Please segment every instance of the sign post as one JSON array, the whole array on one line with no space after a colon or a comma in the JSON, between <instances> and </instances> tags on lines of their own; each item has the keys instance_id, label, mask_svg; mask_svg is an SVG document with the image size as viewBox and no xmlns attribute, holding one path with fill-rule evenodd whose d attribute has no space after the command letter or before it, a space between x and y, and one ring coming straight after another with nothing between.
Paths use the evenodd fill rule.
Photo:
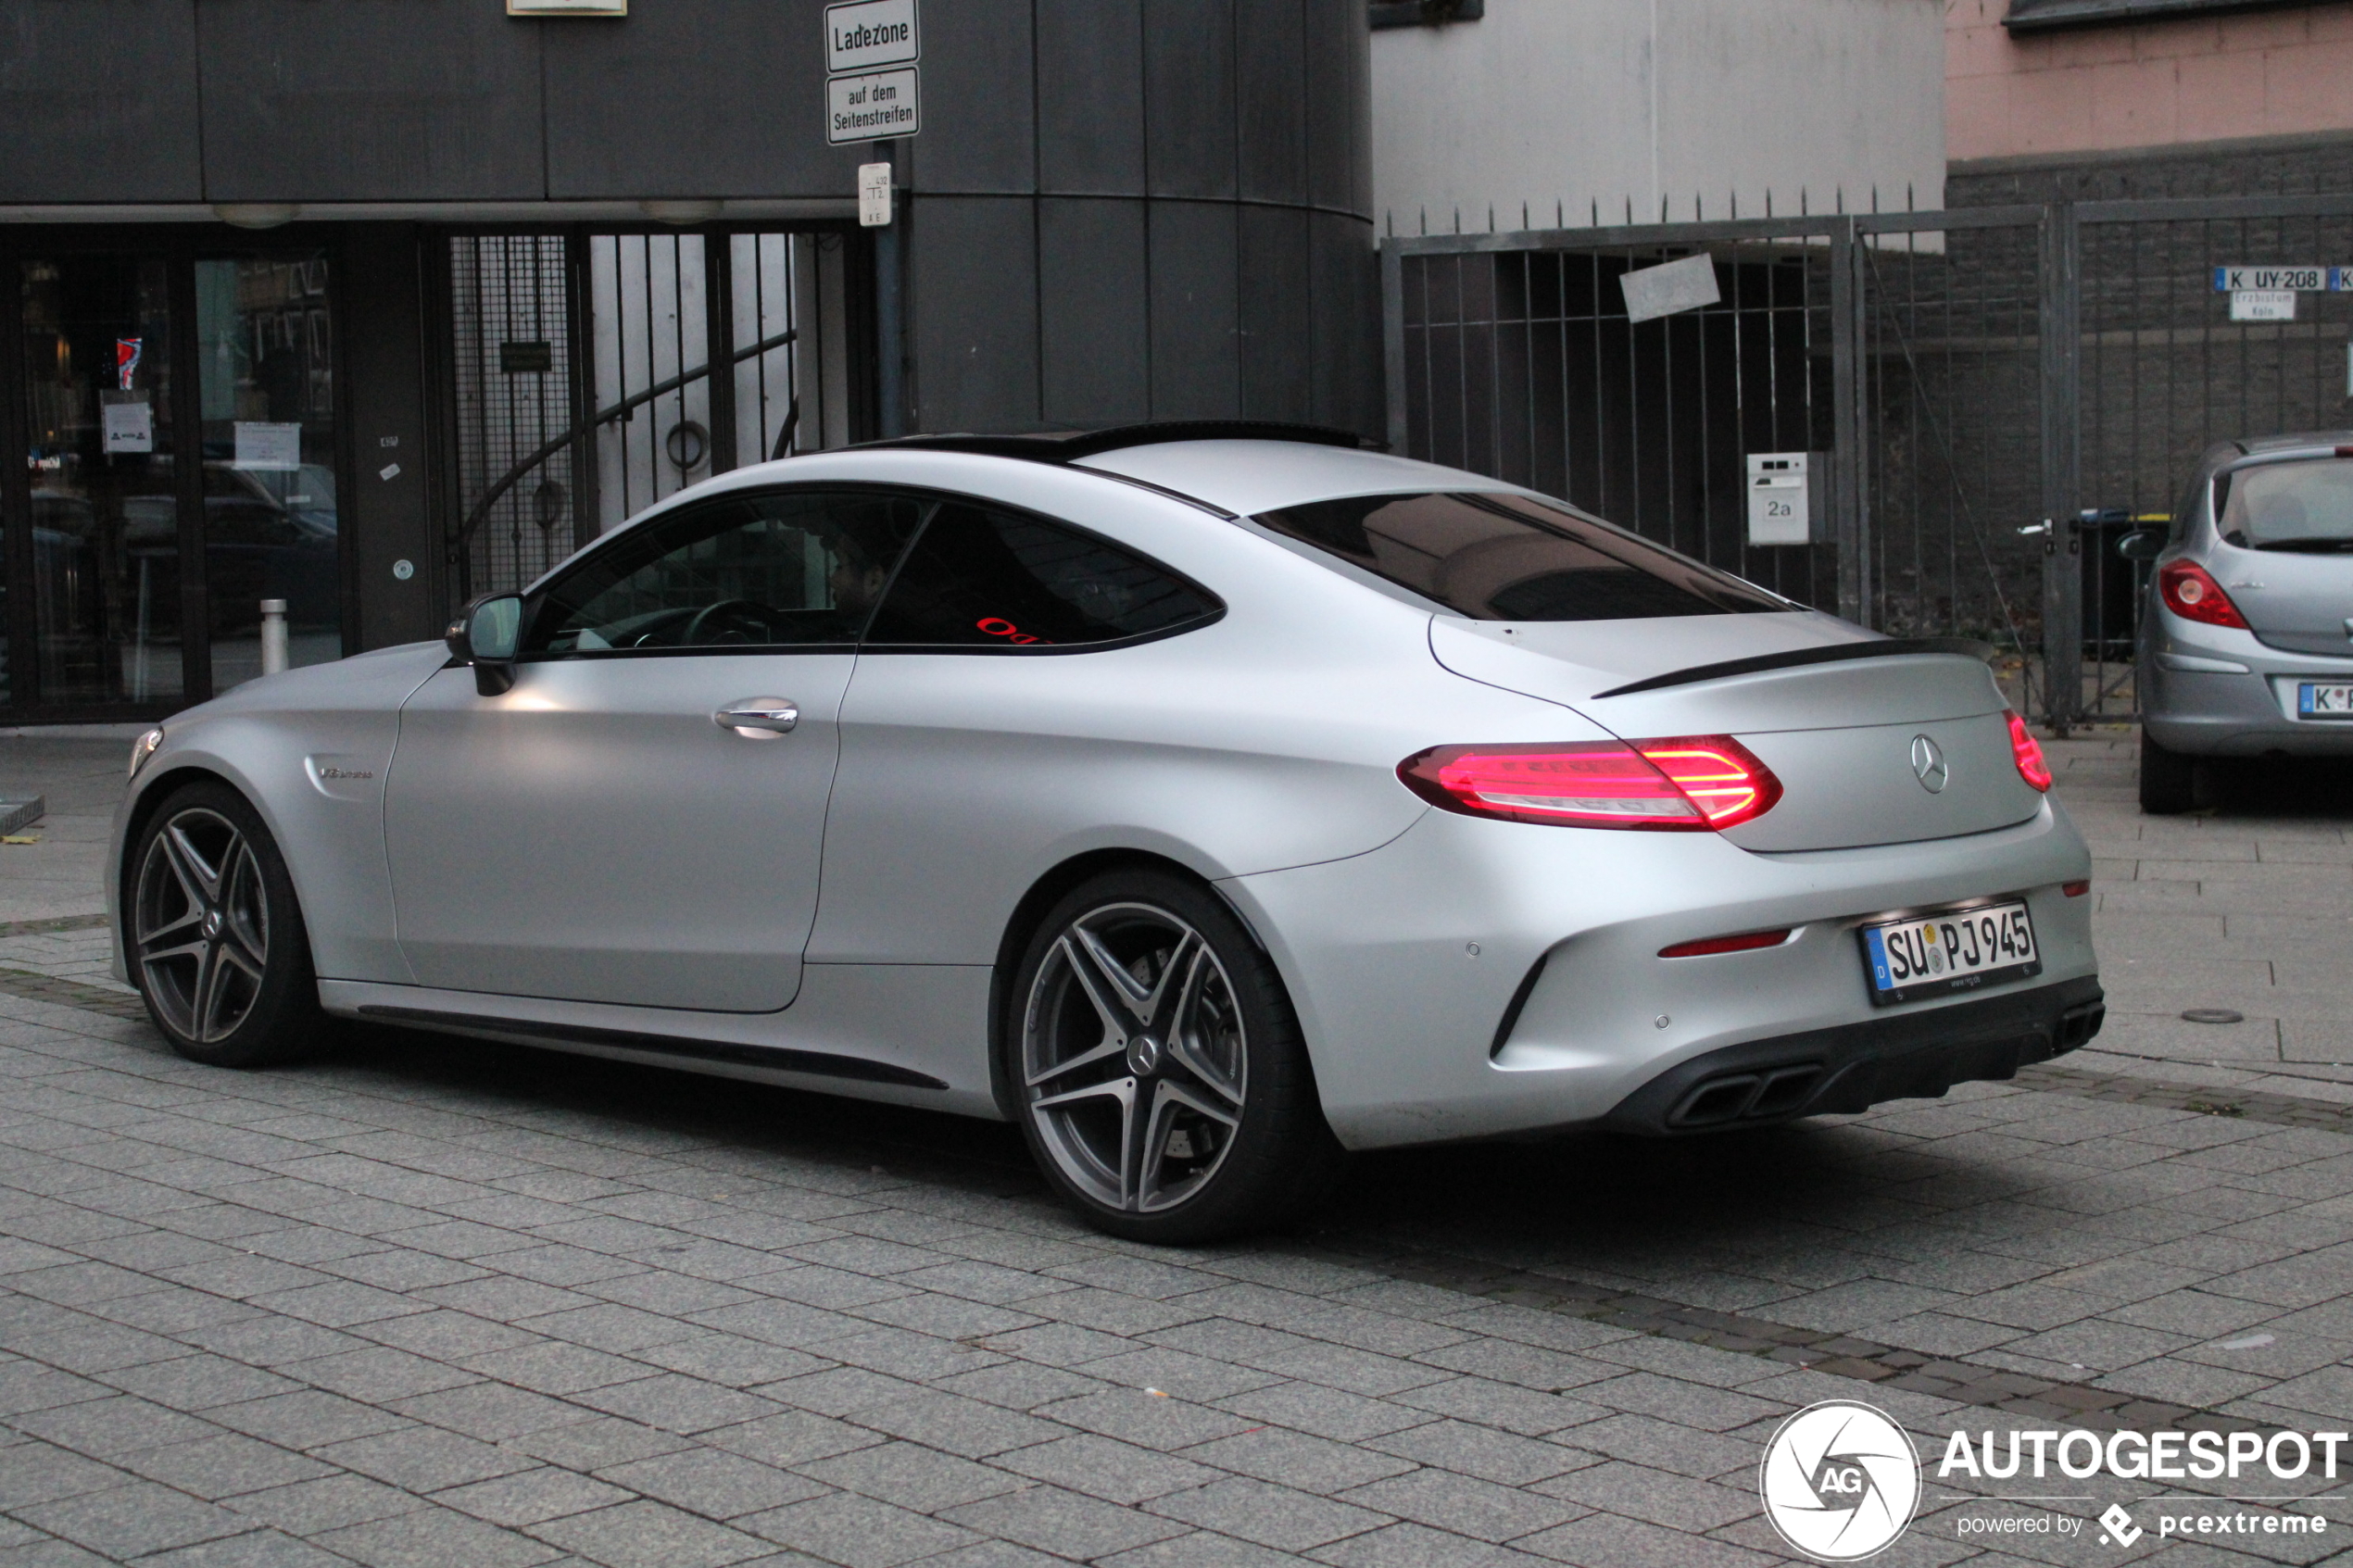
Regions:
<instances>
[{"instance_id":1,"label":"sign post","mask_svg":"<svg viewBox=\"0 0 2353 1568\"><path fill-rule=\"evenodd\" d=\"M825 6L826 135L829 145L873 143L880 159L859 166L859 223L875 231L876 324L880 362L876 381L879 434L887 439L907 433L903 223L895 197L904 187L898 178L899 139L920 133L920 23L917 0L844 0Z\"/></svg>"}]
</instances>

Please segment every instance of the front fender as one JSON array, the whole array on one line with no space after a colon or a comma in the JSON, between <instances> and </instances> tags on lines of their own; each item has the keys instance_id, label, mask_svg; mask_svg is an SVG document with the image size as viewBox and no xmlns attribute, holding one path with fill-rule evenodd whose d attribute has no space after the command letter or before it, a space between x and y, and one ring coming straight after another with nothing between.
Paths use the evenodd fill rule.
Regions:
<instances>
[{"instance_id":1,"label":"front fender","mask_svg":"<svg viewBox=\"0 0 2353 1568\"><path fill-rule=\"evenodd\" d=\"M447 659L438 645L415 645L266 678L165 721L165 741L129 785L113 819L105 887L118 975L128 979L122 906L130 841L168 791L198 777L215 778L236 789L256 809L285 859L302 909L317 973L322 978L414 983L397 947L383 830L384 786L396 745L401 702Z\"/></svg>"}]
</instances>

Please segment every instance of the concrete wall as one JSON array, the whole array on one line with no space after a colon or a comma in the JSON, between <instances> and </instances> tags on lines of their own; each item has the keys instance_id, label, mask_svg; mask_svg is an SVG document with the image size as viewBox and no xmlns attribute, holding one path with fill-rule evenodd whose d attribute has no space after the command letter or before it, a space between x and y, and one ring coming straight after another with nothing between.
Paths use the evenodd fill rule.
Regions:
<instances>
[{"instance_id":1,"label":"concrete wall","mask_svg":"<svg viewBox=\"0 0 2353 1568\"><path fill-rule=\"evenodd\" d=\"M1664 198L1672 218L1752 216L1835 205L1869 208L1875 186L1882 207L1940 206L1945 157L1941 90L1944 58L1939 0L1490 0L1484 19L1441 27L1386 30L1373 36L1376 205L1385 232L1475 231L1514 228L1591 221L1657 220Z\"/></svg>"},{"instance_id":2,"label":"concrete wall","mask_svg":"<svg viewBox=\"0 0 2353 1568\"><path fill-rule=\"evenodd\" d=\"M2123 26L2107 26L2013 37L2000 24L2008 0L1946 0L1947 147L1955 161L2100 152L2170 144L2353 131L2353 4L2329 4Z\"/></svg>"},{"instance_id":3,"label":"concrete wall","mask_svg":"<svg viewBox=\"0 0 2353 1568\"><path fill-rule=\"evenodd\" d=\"M1381 428L1368 121L1368 28L1364 0L934 0L924 17L924 133L911 144L910 296L915 428L1018 430L1180 417L1261 417ZM306 219L331 220L338 204L400 204L367 216L467 220L469 204L499 203L498 220L530 220L532 204L701 199L848 204L871 146L827 147L823 133L822 0L645 0L626 19L514 19L483 0L0 0L0 220L90 203L135 221L126 204L174 205L181 220L220 203L298 203Z\"/></svg>"}]
</instances>

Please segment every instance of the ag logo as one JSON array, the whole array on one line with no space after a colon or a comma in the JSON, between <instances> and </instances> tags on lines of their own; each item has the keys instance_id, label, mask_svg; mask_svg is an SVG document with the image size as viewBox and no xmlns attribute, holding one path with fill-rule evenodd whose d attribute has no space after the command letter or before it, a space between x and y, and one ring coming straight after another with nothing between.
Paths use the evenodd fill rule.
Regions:
<instances>
[{"instance_id":1,"label":"ag logo","mask_svg":"<svg viewBox=\"0 0 2353 1568\"><path fill-rule=\"evenodd\" d=\"M1855 1401L1830 1400L1806 1408L1783 1422L1768 1444L1760 1469L1759 1486L1767 1515L1780 1535L1800 1553L1821 1562L1855 1562L1876 1554L1900 1537L1913 1516L1920 1492L1919 1461L1912 1442L1900 1426L1878 1410Z\"/></svg>"}]
</instances>

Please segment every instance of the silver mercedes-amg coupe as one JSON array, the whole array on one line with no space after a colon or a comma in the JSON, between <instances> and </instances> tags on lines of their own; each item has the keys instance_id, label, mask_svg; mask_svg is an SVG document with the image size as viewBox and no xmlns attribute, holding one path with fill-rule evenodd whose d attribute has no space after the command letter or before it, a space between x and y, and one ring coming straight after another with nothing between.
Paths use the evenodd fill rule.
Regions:
<instances>
[{"instance_id":1,"label":"silver mercedes-amg coupe","mask_svg":"<svg viewBox=\"0 0 2353 1568\"><path fill-rule=\"evenodd\" d=\"M2047 792L2050 773L1973 644L1884 638L1769 594L1536 493L1290 427L1151 426L1072 437L921 437L751 466L693 488L599 540L523 593L478 599L439 644L400 646L258 681L177 717L136 743L109 874L121 967L176 1049L233 1068L283 1060L322 1035L325 1013L1017 1121L1058 1192L1102 1228L1143 1240L1195 1240L1269 1222L1323 1188L1346 1150L1592 1128L1668 1135L1756 1126L1995 1078L2082 1043L2100 1023L2085 846Z\"/></svg>"}]
</instances>

